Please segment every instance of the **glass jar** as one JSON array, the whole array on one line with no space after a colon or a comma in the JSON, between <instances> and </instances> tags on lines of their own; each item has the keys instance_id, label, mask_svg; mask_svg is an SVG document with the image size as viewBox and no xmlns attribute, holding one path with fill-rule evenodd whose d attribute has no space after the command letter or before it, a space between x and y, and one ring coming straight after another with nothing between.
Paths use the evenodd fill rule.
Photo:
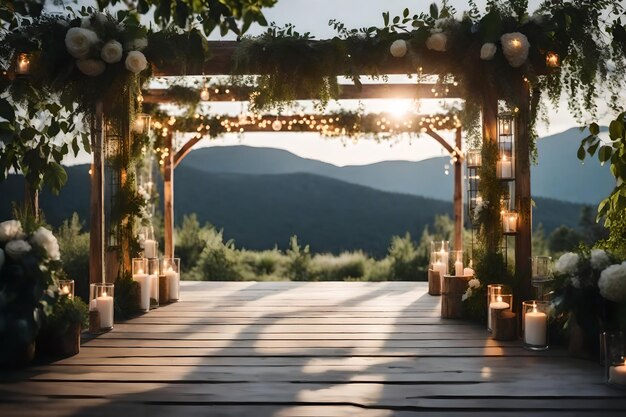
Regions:
<instances>
[{"instance_id":1,"label":"glass jar","mask_svg":"<svg viewBox=\"0 0 626 417\"><path fill-rule=\"evenodd\" d=\"M155 258L147 259L147 269L148 277L150 288L150 308L157 308L159 305L159 260Z\"/></svg>"},{"instance_id":2,"label":"glass jar","mask_svg":"<svg viewBox=\"0 0 626 417\"><path fill-rule=\"evenodd\" d=\"M431 241L430 265L430 269L434 271L439 272L441 278L448 273L449 251L449 241Z\"/></svg>"},{"instance_id":3,"label":"glass jar","mask_svg":"<svg viewBox=\"0 0 626 417\"><path fill-rule=\"evenodd\" d=\"M73 299L75 294L75 285L74 280L59 279L59 284L58 286L60 295L70 297L68 298Z\"/></svg>"},{"instance_id":4,"label":"glass jar","mask_svg":"<svg viewBox=\"0 0 626 417\"><path fill-rule=\"evenodd\" d=\"M169 301L172 302L180 300L180 258L163 258L161 261L160 271L160 275L165 277L165 281L168 286Z\"/></svg>"},{"instance_id":5,"label":"glass jar","mask_svg":"<svg viewBox=\"0 0 626 417\"><path fill-rule=\"evenodd\" d=\"M619 388L626 389L626 353L624 335L621 331L614 332L606 332L602 333L602 344L605 367L605 376L607 384Z\"/></svg>"},{"instance_id":6,"label":"glass jar","mask_svg":"<svg viewBox=\"0 0 626 417\"><path fill-rule=\"evenodd\" d=\"M456 251L451 251L449 256L450 260L449 268L448 270L456 276L464 276L463 252L462 250L454 250Z\"/></svg>"},{"instance_id":7,"label":"glass jar","mask_svg":"<svg viewBox=\"0 0 626 417\"><path fill-rule=\"evenodd\" d=\"M540 300L531 300L522 302L522 329L524 345L527 349L534 350L545 350L549 348L548 335L548 324L551 310L549 302Z\"/></svg>"},{"instance_id":8,"label":"glass jar","mask_svg":"<svg viewBox=\"0 0 626 417\"><path fill-rule=\"evenodd\" d=\"M505 310L511 310L513 300L510 288L502 284L489 284L487 287L487 325L488 331L492 331L492 309Z\"/></svg>"},{"instance_id":9,"label":"glass jar","mask_svg":"<svg viewBox=\"0 0 626 417\"><path fill-rule=\"evenodd\" d=\"M141 311L146 312L150 310L150 300L151 290L150 285L151 281L148 267L148 259L144 258L132 258L132 279L139 284L140 290L139 307Z\"/></svg>"},{"instance_id":10,"label":"glass jar","mask_svg":"<svg viewBox=\"0 0 626 417\"><path fill-rule=\"evenodd\" d=\"M90 285L89 311L90 309L90 323L92 319L91 316L98 316L99 328L100 331L109 330L113 328L114 318L114 284L104 283L94 283ZM92 328L90 324L90 330L97 330Z\"/></svg>"}]
</instances>

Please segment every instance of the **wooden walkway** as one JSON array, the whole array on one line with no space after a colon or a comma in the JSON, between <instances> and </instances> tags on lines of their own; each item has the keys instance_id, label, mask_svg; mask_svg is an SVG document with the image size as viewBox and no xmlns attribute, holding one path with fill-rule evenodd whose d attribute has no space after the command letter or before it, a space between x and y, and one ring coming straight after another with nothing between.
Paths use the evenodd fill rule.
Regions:
<instances>
[{"instance_id":1,"label":"wooden walkway","mask_svg":"<svg viewBox=\"0 0 626 417\"><path fill-rule=\"evenodd\" d=\"M571 416L626 415L626 393L604 386L602 368L596 363L569 358L560 350L537 353L524 350L518 342L493 342L481 326L439 318L439 298L426 295L426 283L387 282L383 283L208 282L187 282L183 284L183 301L161 308L127 322L116 324L114 331L85 342L78 356L11 374L3 373L0 382L0 417L27 416L90 416L149 417L224 416L249 417L290 416L305 417L454 416L525 416L530 415Z\"/></svg>"}]
</instances>

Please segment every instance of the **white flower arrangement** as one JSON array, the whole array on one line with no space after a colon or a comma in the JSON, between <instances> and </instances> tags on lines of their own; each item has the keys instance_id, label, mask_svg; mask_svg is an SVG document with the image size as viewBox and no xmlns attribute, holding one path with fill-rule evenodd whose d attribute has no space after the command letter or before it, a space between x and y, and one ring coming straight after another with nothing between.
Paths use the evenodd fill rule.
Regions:
<instances>
[{"instance_id":1,"label":"white flower arrangement","mask_svg":"<svg viewBox=\"0 0 626 417\"><path fill-rule=\"evenodd\" d=\"M24 235L21 224L18 220L8 220L0 223L0 242L3 242L24 237Z\"/></svg>"},{"instance_id":2,"label":"white flower arrangement","mask_svg":"<svg viewBox=\"0 0 626 417\"><path fill-rule=\"evenodd\" d=\"M56 238L51 231L43 227L39 227L32 236L31 241L38 246L42 248L46 251L49 258L53 260L60 260L60 251L58 242Z\"/></svg>"},{"instance_id":3,"label":"white flower arrangement","mask_svg":"<svg viewBox=\"0 0 626 417\"><path fill-rule=\"evenodd\" d=\"M493 59L497 50L497 46L493 43L487 42L489 43L484 43L481 48L480 55L480 59L488 61Z\"/></svg>"},{"instance_id":4,"label":"white flower arrangement","mask_svg":"<svg viewBox=\"0 0 626 417\"><path fill-rule=\"evenodd\" d=\"M121 60L123 53L123 49L121 43L115 40L109 40L102 48L101 53L101 57L103 61L109 64L117 63Z\"/></svg>"},{"instance_id":5,"label":"white flower arrangement","mask_svg":"<svg viewBox=\"0 0 626 417\"><path fill-rule=\"evenodd\" d=\"M437 32L430 35L427 39L425 44L428 49L440 52L445 52L447 45L447 37L445 33L441 32Z\"/></svg>"},{"instance_id":6,"label":"white flower arrangement","mask_svg":"<svg viewBox=\"0 0 626 417\"><path fill-rule=\"evenodd\" d=\"M31 245L23 239L15 239L6 243L4 250L8 256L15 260L19 260L22 256L31 251L32 249Z\"/></svg>"},{"instance_id":7,"label":"white flower arrangement","mask_svg":"<svg viewBox=\"0 0 626 417\"><path fill-rule=\"evenodd\" d=\"M605 250L599 249L592 249L591 254L590 261L592 268L599 271L603 270L610 265L610 260L608 255Z\"/></svg>"},{"instance_id":8,"label":"white flower arrangement","mask_svg":"<svg viewBox=\"0 0 626 417\"><path fill-rule=\"evenodd\" d=\"M125 44L125 49L129 51L134 51L132 50L141 51L144 49L148 46L148 42L147 38L143 37L139 38L137 38L130 41Z\"/></svg>"},{"instance_id":9,"label":"white flower arrangement","mask_svg":"<svg viewBox=\"0 0 626 417\"><path fill-rule=\"evenodd\" d=\"M65 43L68 53L77 59L83 59L87 58L92 48L99 40L97 34L91 30L77 27L73 27L68 30L65 39Z\"/></svg>"},{"instance_id":10,"label":"white flower arrangement","mask_svg":"<svg viewBox=\"0 0 626 417\"><path fill-rule=\"evenodd\" d=\"M465 292L461 297L462 301L465 301L472 296L473 292L472 288L470 288L468 287Z\"/></svg>"},{"instance_id":11,"label":"white flower arrangement","mask_svg":"<svg viewBox=\"0 0 626 417\"><path fill-rule=\"evenodd\" d=\"M77 60L76 64L79 70L84 74L91 77L95 77L103 73L106 69L106 65L103 61L94 59L85 59L81 60Z\"/></svg>"},{"instance_id":12,"label":"white flower arrangement","mask_svg":"<svg viewBox=\"0 0 626 417\"><path fill-rule=\"evenodd\" d=\"M575 276L578 270L578 265L580 258L578 254L570 252L564 254L558 259L556 263L555 268L557 272L564 275Z\"/></svg>"},{"instance_id":13,"label":"white flower arrangement","mask_svg":"<svg viewBox=\"0 0 626 417\"><path fill-rule=\"evenodd\" d=\"M125 61L125 65L128 70L136 74L146 69L147 67L147 61L143 53L139 51L132 51L128 53Z\"/></svg>"},{"instance_id":14,"label":"white flower arrangement","mask_svg":"<svg viewBox=\"0 0 626 417\"><path fill-rule=\"evenodd\" d=\"M466 301L468 299L472 297L474 291L479 289L482 285L479 279L475 278L474 278L468 281L468 287L462 296L462 301Z\"/></svg>"},{"instance_id":15,"label":"white flower arrangement","mask_svg":"<svg viewBox=\"0 0 626 417\"><path fill-rule=\"evenodd\" d=\"M519 32L503 34L500 39L503 53L508 62L512 67L517 68L522 66L526 62L530 48L530 44L526 36Z\"/></svg>"},{"instance_id":16,"label":"white flower arrangement","mask_svg":"<svg viewBox=\"0 0 626 417\"><path fill-rule=\"evenodd\" d=\"M405 56L408 50L407 42L405 40L399 39L393 42L390 47L390 52L393 57L400 58Z\"/></svg>"},{"instance_id":17,"label":"white flower arrangement","mask_svg":"<svg viewBox=\"0 0 626 417\"><path fill-rule=\"evenodd\" d=\"M602 271L598 284L601 296L608 300L616 302L622 302L626 301L626 261L620 264L612 265Z\"/></svg>"}]
</instances>

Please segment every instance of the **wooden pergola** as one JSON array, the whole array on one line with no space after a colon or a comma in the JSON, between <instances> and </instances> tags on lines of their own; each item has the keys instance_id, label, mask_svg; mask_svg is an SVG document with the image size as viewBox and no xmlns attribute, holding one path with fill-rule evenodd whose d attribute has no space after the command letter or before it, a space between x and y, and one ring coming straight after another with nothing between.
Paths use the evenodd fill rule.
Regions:
<instances>
[{"instance_id":1,"label":"wooden pergola","mask_svg":"<svg viewBox=\"0 0 626 417\"><path fill-rule=\"evenodd\" d=\"M512 85L518 93L519 102L515 135L515 195L520 221L515 239L515 268L521 287L520 299L527 299L531 294L530 274L531 240L531 205L529 144L530 96L528 84L522 79L511 80ZM235 69L233 56L238 45L237 41L208 42L213 54L211 60L202 66L184 66L175 61L154 69L155 76L167 76L255 75L261 73L260 69L251 69L245 72ZM351 85L342 85L338 99L407 98L432 98L463 99L460 88L451 84L445 96L438 92L434 84L417 84L364 84L361 89ZM165 145L169 152L164 165L165 256L174 256L173 234L174 224L174 169L201 137L194 137L175 154L171 134L166 137ZM94 174L92 178L92 255L103 242L103 179L101 165L102 135L94 148ZM455 245L462 248L463 207L462 178L462 152L459 152L455 163L454 192ZM498 98L496 91L484 95L482 106L483 141L495 142L497 138ZM437 67L426 62L418 69L412 66L407 60L398 59L384 63L380 70L381 74L414 74L419 70L420 74L437 74ZM211 94L211 101L240 101L249 98L249 92L241 88ZM449 152L461 149L461 129L456 129L455 144L449 144L433 129L428 129L425 133L435 139ZM161 103L172 101L164 91L150 90L144 96L146 102ZM104 260L98 256L91 256L91 282L98 281ZM244 127L244 132L267 131L267 127L259 130L254 124ZM364 67L360 72L364 75L369 74ZM312 99L304 93L299 98ZM329 76L339 76L343 74L329 74Z\"/></svg>"}]
</instances>

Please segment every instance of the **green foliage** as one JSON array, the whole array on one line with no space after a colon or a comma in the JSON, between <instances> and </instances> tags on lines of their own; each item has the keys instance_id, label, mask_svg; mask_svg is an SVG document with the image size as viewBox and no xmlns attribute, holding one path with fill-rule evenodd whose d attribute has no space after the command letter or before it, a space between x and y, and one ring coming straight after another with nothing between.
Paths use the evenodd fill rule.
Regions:
<instances>
[{"instance_id":1,"label":"green foliage","mask_svg":"<svg viewBox=\"0 0 626 417\"><path fill-rule=\"evenodd\" d=\"M477 240L484 249L485 253L492 254L498 252L500 242L502 235L501 212L501 202L504 196L504 186L501 180L497 176L496 165L497 167L498 153L497 144L491 141L487 140L483 142L482 153L482 165L479 170L480 179L478 191L482 199L482 204L478 205L476 211L478 214L474 219L478 227Z\"/></svg>"},{"instance_id":2,"label":"green foliage","mask_svg":"<svg viewBox=\"0 0 626 417\"><path fill-rule=\"evenodd\" d=\"M83 231L83 223L79 218L78 214L74 213L71 218L63 222L57 232L57 236L63 262L63 268L69 279L73 279L77 290L86 299L88 296L87 290L89 286L89 250L90 238L88 232Z\"/></svg>"},{"instance_id":3,"label":"green foliage","mask_svg":"<svg viewBox=\"0 0 626 417\"><path fill-rule=\"evenodd\" d=\"M181 227L176 229L175 239L176 253L181 260L181 268L183 272L190 271L197 260L205 245L205 243L208 238L206 229L210 226L201 227L197 219L197 215L194 213L188 216L184 215Z\"/></svg>"},{"instance_id":4,"label":"green foliage","mask_svg":"<svg viewBox=\"0 0 626 417\"><path fill-rule=\"evenodd\" d=\"M242 279L237 267L236 253L233 241L224 242L222 230L218 231L214 228L210 228L204 244L203 249L199 256L197 263L192 272L195 276L200 277L205 280L238 281Z\"/></svg>"},{"instance_id":5,"label":"green foliage","mask_svg":"<svg viewBox=\"0 0 626 417\"><path fill-rule=\"evenodd\" d=\"M71 325L79 324L84 330L88 325L88 305L79 297L70 298L66 296L61 296L57 301L53 307L51 315L46 318L42 331L57 336L64 334Z\"/></svg>"},{"instance_id":6,"label":"green foliage","mask_svg":"<svg viewBox=\"0 0 626 417\"><path fill-rule=\"evenodd\" d=\"M310 265L310 275L314 281L334 281L361 280L365 277L367 258L363 252L358 251L350 253L348 252L341 253L338 257L331 254L317 254L312 257Z\"/></svg>"},{"instance_id":7,"label":"green foliage","mask_svg":"<svg viewBox=\"0 0 626 417\"><path fill-rule=\"evenodd\" d=\"M584 237L574 229L566 226L561 226L553 231L548 240L548 246L550 251L558 253L576 250Z\"/></svg>"},{"instance_id":8,"label":"green foliage","mask_svg":"<svg viewBox=\"0 0 626 417\"><path fill-rule=\"evenodd\" d=\"M305 245L303 249L298 242L297 236L292 236L290 239L290 247L287 251L287 255L289 259L289 263L287 269L287 276L294 281L308 281L310 278L310 272L311 257L309 245Z\"/></svg>"},{"instance_id":9,"label":"green foliage","mask_svg":"<svg viewBox=\"0 0 626 417\"><path fill-rule=\"evenodd\" d=\"M403 237L393 236L389 250L388 255L391 260L391 275L394 280L407 281L414 281L417 277L419 268L424 266L424 259L420 259L417 254L416 246L411 237L410 233L407 232Z\"/></svg>"},{"instance_id":10,"label":"green foliage","mask_svg":"<svg viewBox=\"0 0 626 417\"><path fill-rule=\"evenodd\" d=\"M140 287L138 283L133 280L131 274L126 275L117 277L114 284L114 314L116 320L122 320L130 318L140 313Z\"/></svg>"}]
</instances>

